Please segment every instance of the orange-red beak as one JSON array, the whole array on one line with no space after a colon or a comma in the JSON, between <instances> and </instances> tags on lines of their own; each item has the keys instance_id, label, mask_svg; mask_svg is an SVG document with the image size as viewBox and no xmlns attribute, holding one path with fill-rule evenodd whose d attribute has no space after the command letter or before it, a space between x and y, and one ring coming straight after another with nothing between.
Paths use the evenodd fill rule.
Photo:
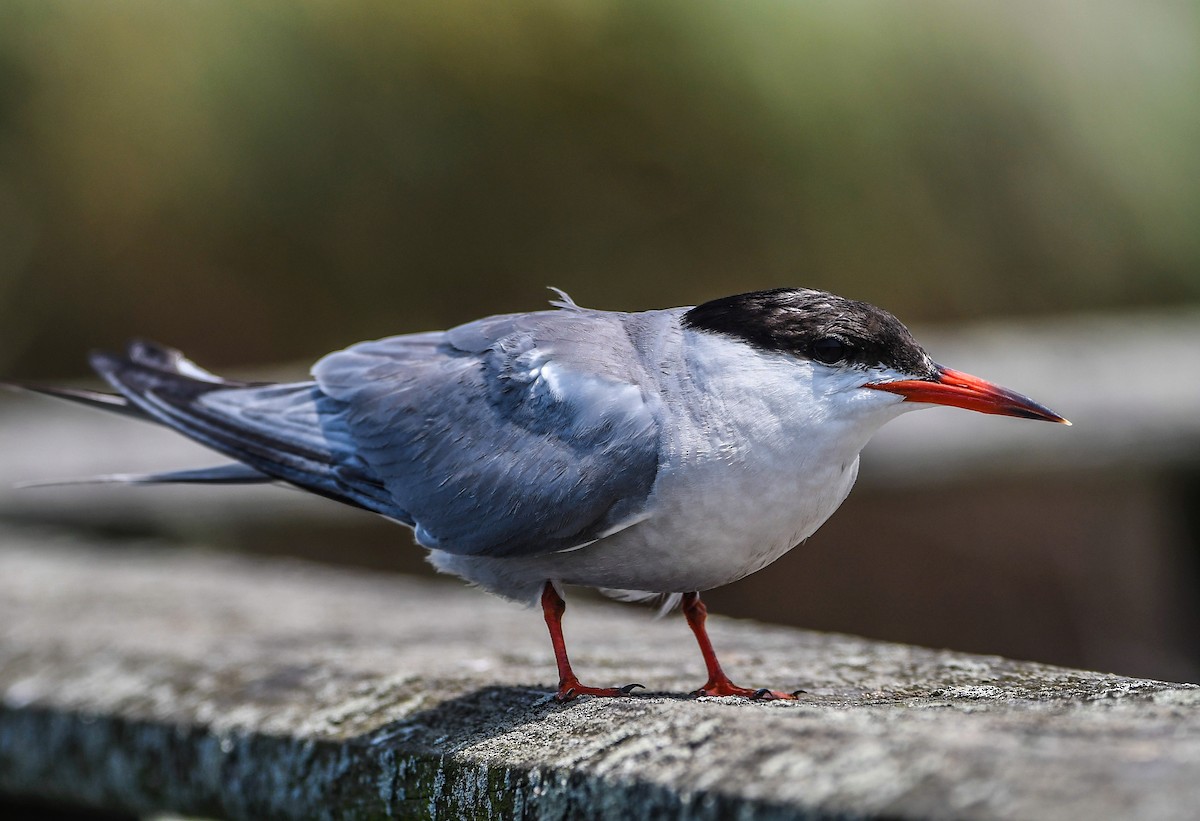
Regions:
<instances>
[{"instance_id":1,"label":"orange-red beak","mask_svg":"<svg viewBox=\"0 0 1200 821\"><path fill-rule=\"evenodd\" d=\"M939 366L938 376L929 380L918 379L871 383L863 387L899 394L909 401L953 406L985 413L1048 421L1070 425L1068 420L1046 407L1024 396L969 374Z\"/></svg>"}]
</instances>

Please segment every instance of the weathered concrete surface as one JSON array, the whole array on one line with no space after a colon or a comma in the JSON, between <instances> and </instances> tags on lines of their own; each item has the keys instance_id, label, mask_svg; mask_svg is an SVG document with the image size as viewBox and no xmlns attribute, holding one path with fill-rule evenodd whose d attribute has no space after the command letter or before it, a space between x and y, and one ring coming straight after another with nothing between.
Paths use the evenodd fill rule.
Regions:
<instances>
[{"instance_id":1,"label":"weathered concrete surface","mask_svg":"<svg viewBox=\"0 0 1200 821\"><path fill-rule=\"evenodd\" d=\"M937 818L1193 818L1200 803L1200 688L713 619L712 635L730 670L747 683L808 690L798 703L747 703L680 696L702 681L700 660L681 618L654 619L642 609L582 604L568 609L568 639L584 680L607 684L641 681L656 695L555 705L549 698L554 664L539 615L458 586L373 576L290 562L268 562L154 548L80 548L64 538L0 532L0 791L113 808L237 817L512 816L543 819L868 817Z\"/></svg>"}]
</instances>

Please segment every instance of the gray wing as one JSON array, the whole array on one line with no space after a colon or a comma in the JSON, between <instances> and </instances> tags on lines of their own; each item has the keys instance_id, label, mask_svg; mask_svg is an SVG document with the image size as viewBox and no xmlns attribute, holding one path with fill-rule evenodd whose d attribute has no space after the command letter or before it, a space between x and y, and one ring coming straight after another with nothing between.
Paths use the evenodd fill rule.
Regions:
<instances>
[{"instance_id":1,"label":"gray wing","mask_svg":"<svg viewBox=\"0 0 1200 821\"><path fill-rule=\"evenodd\" d=\"M451 553L502 557L546 553L579 547L641 520L657 470L659 445L658 396L647 384L641 360L622 324L622 315L576 309L486 318L442 333L405 336L361 344L323 358L312 370L321 392L344 406L334 421L350 436L355 454L389 493L398 509L391 515L412 525L421 544Z\"/></svg>"}]
</instances>

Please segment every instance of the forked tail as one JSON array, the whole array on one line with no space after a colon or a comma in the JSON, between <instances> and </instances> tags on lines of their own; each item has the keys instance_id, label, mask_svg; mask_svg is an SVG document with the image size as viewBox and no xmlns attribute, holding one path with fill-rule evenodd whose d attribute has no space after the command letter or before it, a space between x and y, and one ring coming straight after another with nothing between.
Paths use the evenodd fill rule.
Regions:
<instances>
[{"instance_id":1,"label":"forked tail","mask_svg":"<svg viewBox=\"0 0 1200 821\"><path fill-rule=\"evenodd\" d=\"M393 514L392 503L382 484L360 469L357 458L345 447L334 403L311 382L276 384L222 379L196 366L178 351L140 339L129 344L123 355L97 351L90 356L91 365L118 393L75 389L13 385L9 386L161 424L237 461L231 464L208 468L145 474L115 474L65 482L174 483L237 484L284 481L339 501L370 510Z\"/></svg>"}]
</instances>

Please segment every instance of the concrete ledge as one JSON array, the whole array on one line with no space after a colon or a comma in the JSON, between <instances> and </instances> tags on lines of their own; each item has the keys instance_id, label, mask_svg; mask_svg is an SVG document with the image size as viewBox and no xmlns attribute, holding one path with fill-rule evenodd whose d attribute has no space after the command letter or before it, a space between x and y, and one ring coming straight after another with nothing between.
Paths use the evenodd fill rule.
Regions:
<instances>
[{"instance_id":1,"label":"concrete ledge","mask_svg":"<svg viewBox=\"0 0 1200 821\"><path fill-rule=\"evenodd\" d=\"M235 818L383 817L686 818L902 817L907 818L1189 818L1200 801L1200 688L713 619L712 636L730 669L742 682L808 690L800 702L764 704L681 697L701 682L701 661L679 617L655 621L642 609L572 603L566 628L579 672L595 683L643 682L657 693L642 698L554 704L549 697L554 664L539 615L458 586L154 547L86 547L63 538L4 531L0 536L0 793L143 813L166 811Z\"/></svg>"}]
</instances>

